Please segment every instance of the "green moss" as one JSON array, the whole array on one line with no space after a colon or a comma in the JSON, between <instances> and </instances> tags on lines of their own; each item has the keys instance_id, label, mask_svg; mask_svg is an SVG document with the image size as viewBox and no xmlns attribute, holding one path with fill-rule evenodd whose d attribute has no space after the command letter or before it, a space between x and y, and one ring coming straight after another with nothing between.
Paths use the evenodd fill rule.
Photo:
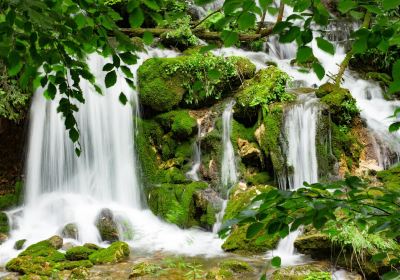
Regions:
<instances>
[{"instance_id":1,"label":"green moss","mask_svg":"<svg viewBox=\"0 0 400 280\"><path fill-rule=\"evenodd\" d=\"M8 234L10 230L10 226L8 218L6 214L7 213L0 212L0 233L7 234Z\"/></svg>"},{"instance_id":2,"label":"green moss","mask_svg":"<svg viewBox=\"0 0 400 280\"><path fill-rule=\"evenodd\" d=\"M72 270L76 268L89 268L93 267L93 263L91 261L87 260L77 260L75 261L65 261L57 263L54 266L55 269L60 270Z\"/></svg>"},{"instance_id":3,"label":"green moss","mask_svg":"<svg viewBox=\"0 0 400 280\"><path fill-rule=\"evenodd\" d=\"M250 142L255 142L256 140L254 134L255 130L255 126L251 127L246 127L242 124L234 120L232 120L232 125L231 140L233 144L237 147L237 141L239 138L244 139Z\"/></svg>"},{"instance_id":4,"label":"green moss","mask_svg":"<svg viewBox=\"0 0 400 280\"><path fill-rule=\"evenodd\" d=\"M173 58L152 58L146 61L139 67L138 74L140 99L143 104L158 112L165 112L177 107L182 100L187 105L194 107L200 107L220 99L224 92L230 93L234 87L240 83L240 79L236 67L242 67L246 74L250 76L251 68L250 62L236 58L227 58L216 56L210 53L204 54L195 52L190 55L186 55Z\"/></svg>"},{"instance_id":5,"label":"green moss","mask_svg":"<svg viewBox=\"0 0 400 280\"><path fill-rule=\"evenodd\" d=\"M338 125L348 125L352 122L355 117L359 116L359 111L356 105L356 100L352 96L350 92L346 89L340 88L332 84L328 83L321 86L316 92L322 103L326 105L331 115L332 121Z\"/></svg>"},{"instance_id":6,"label":"green moss","mask_svg":"<svg viewBox=\"0 0 400 280\"><path fill-rule=\"evenodd\" d=\"M108 247L107 248L98 250L93 253L89 256L89 260L94 264L111 264L120 262L124 260L128 257L129 257L130 251L128 244L124 242L118 241L113 243Z\"/></svg>"},{"instance_id":7,"label":"green moss","mask_svg":"<svg viewBox=\"0 0 400 280\"><path fill-rule=\"evenodd\" d=\"M268 105L274 102L285 101L289 101L294 99L293 95L286 92L286 84L290 77L284 72L273 66L260 70L253 79L246 81L235 96L236 100L235 111L235 118L244 123L253 123L257 120L259 109Z\"/></svg>"},{"instance_id":8,"label":"green moss","mask_svg":"<svg viewBox=\"0 0 400 280\"><path fill-rule=\"evenodd\" d=\"M270 279L275 280L306 280L304 279L311 280L328 280L332 279L328 269L331 269L327 266L315 264L304 264L306 265L293 266L281 268L273 273Z\"/></svg>"},{"instance_id":9,"label":"green moss","mask_svg":"<svg viewBox=\"0 0 400 280\"><path fill-rule=\"evenodd\" d=\"M47 240L46 240L30 245L29 247L19 254L19 257L25 256L36 257L45 257L47 261L58 262L65 260L65 255L57 251L57 249L51 245L53 244Z\"/></svg>"},{"instance_id":10,"label":"green moss","mask_svg":"<svg viewBox=\"0 0 400 280\"><path fill-rule=\"evenodd\" d=\"M155 274L161 270L161 267L158 266L154 264L147 262L141 262L139 263L134 265L130 274L130 278L138 278L143 276Z\"/></svg>"},{"instance_id":11,"label":"green moss","mask_svg":"<svg viewBox=\"0 0 400 280\"><path fill-rule=\"evenodd\" d=\"M23 200L23 182L19 181L18 181L13 188L14 189L14 193L4 194L6 195L0 195L0 211L8 209L17 206L21 204Z\"/></svg>"},{"instance_id":12,"label":"green moss","mask_svg":"<svg viewBox=\"0 0 400 280\"><path fill-rule=\"evenodd\" d=\"M19 280L47 280L50 279L46 276L42 276L35 274L27 274L29 275L24 275L19 278Z\"/></svg>"},{"instance_id":13,"label":"green moss","mask_svg":"<svg viewBox=\"0 0 400 280\"><path fill-rule=\"evenodd\" d=\"M235 57L231 57L232 62L234 63L239 74L240 75L245 79L249 79L254 77L256 71L256 67L248 58L244 57L239 57L233 56Z\"/></svg>"},{"instance_id":14,"label":"green moss","mask_svg":"<svg viewBox=\"0 0 400 280\"><path fill-rule=\"evenodd\" d=\"M245 177L245 179L248 184L253 186L258 185L262 185L269 184L273 183L274 180L268 172L259 172Z\"/></svg>"},{"instance_id":15,"label":"green moss","mask_svg":"<svg viewBox=\"0 0 400 280\"><path fill-rule=\"evenodd\" d=\"M220 267L223 269L227 270L231 270L232 272L237 273L249 272L253 271L253 269L247 262L236 260L225 260L220 263Z\"/></svg>"},{"instance_id":16,"label":"green moss","mask_svg":"<svg viewBox=\"0 0 400 280\"><path fill-rule=\"evenodd\" d=\"M74 268L71 272L70 277L67 279L74 280L84 280L89 279L90 273L88 269L84 267L77 267L79 268Z\"/></svg>"},{"instance_id":17,"label":"green moss","mask_svg":"<svg viewBox=\"0 0 400 280\"><path fill-rule=\"evenodd\" d=\"M52 275L53 267L54 263L48 260L44 257L21 256L13 259L9 261L6 265L6 269L9 271L16 272L23 274L36 274L42 276L48 276Z\"/></svg>"},{"instance_id":18,"label":"green moss","mask_svg":"<svg viewBox=\"0 0 400 280\"><path fill-rule=\"evenodd\" d=\"M383 182L385 188L389 189L390 190L399 191L400 189L400 165L397 166L392 168L388 170L380 171L377 174L377 178L381 181Z\"/></svg>"},{"instance_id":19,"label":"green moss","mask_svg":"<svg viewBox=\"0 0 400 280\"><path fill-rule=\"evenodd\" d=\"M267 238L260 238L261 234L251 239L247 239L246 236L248 225L238 225L234 227L222 246L225 251L233 251L246 254L251 253L260 253L270 249L274 249L279 241L279 236L277 235ZM270 186L256 186L243 191L239 189L239 184L237 186L231 189L231 194L225 211L224 220L225 221L236 218L238 215L250 205L252 199L258 194L262 192L267 192L274 188Z\"/></svg>"},{"instance_id":20,"label":"green moss","mask_svg":"<svg viewBox=\"0 0 400 280\"><path fill-rule=\"evenodd\" d=\"M198 195L200 191L205 189L209 186L203 182L193 182L187 185L181 184L162 184L159 186L154 187L149 191L148 204L152 212L172 223L184 228L188 228L194 226L200 226L208 228L215 222L215 213L213 207L204 201L200 202Z\"/></svg>"},{"instance_id":21,"label":"green moss","mask_svg":"<svg viewBox=\"0 0 400 280\"><path fill-rule=\"evenodd\" d=\"M88 259L90 254L92 254L95 250L90 249L84 246L76 246L78 247L73 247L70 249L66 251L66 259L72 261L86 260Z\"/></svg>"},{"instance_id":22,"label":"green moss","mask_svg":"<svg viewBox=\"0 0 400 280\"><path fill-rule=\"evenodd\" d=\"M27 240L25 239L20 240L16 241L14 245L14 249L19 250L21 250L22 249L24 245Z\"/></svg>"},{"instance_id":23,"label":"green moss","mask_svg":"<svg viewBox=\"0 0 400 280\"><path fill-rule=\"evenodd\" d=\"M180 139L186 139L191 136L192 136L195 131L197 126L196 119L195 119L189 115L189 111L185 110L179 110L177 111L171 111L157 116L156 119L163 127L165 131L171 131L173 137Z\"/></svg>"}]
</instances>

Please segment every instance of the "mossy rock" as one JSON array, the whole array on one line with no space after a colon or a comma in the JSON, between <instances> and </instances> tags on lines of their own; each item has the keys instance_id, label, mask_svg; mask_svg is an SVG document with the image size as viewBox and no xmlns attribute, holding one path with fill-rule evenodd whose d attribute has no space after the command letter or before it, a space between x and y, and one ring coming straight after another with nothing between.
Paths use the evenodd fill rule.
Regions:
<instances>
[{"instance_id":1,"label":"mossy rock","mask_svg":"<svg viewBox=\"0 0 400 280\"><path fill-rule=\"evenodd\" d=\"M29 275L24 275L19 278L19 280L47 280L50 279L46 276L42 276L35 274L27 274Z\"/></svg>"},{"instance_id":2,"label":"mossy rock","mask_svg":"<svg viewBox=\"0 0 400 280\"><path fill-rule=\"evenodd\" d=\"M24 246L24 245L27 240L26 239L23 239L16 241L14 245L14 249L19 250L21 250Z\"/></svg>"},{"instance_id":3,"label":"mossy rock","mask_svg":"<svg viewBox=\"0 0 400 280\"><path fill-rule=\"evenodd\" d=\"M114 216L111 210L107 208L101 210L96 220L96 226L100 234L101 238L103 241L114 242L119 240L119 234L117 224L114 218Z\"/></svg>"},{"instance_id":4,"label":"mossy rock","mask_svg":"<svg viewBox=\"0 0 400 280\"><path fill-rule=\"evenodd\" d=\"M76 268L89 268L93 267L93 263L91 261L87 260L77 260L75 261L65 261L57 263L54 266L55 269L60 270L72 270Z\"/></svg>"},{"instance_id":5,"label":"mossy rock","mask_svg":"<svg viewBox=\"0 0 400 280\"><path fill-rule=\"evenodd\" d=\"M239 75L245 79L250 79L254 77L256 72L256 67L248 58L244 57L233 56L231 59L235 65Z\"/></svg>"},{"instance_id":6,"label":"mossy rock","mask_svg":"<svg viewBox=\"0 0 400 280\"><path fill-rule=\"evenodd\" d=\"M305 234L299 237L295 241L294 246L300 253L310 255L314 258L321 259L328 259L331 255L332 243L328 236L322 233L317 232L310 234Z\"/></svg>"},{"instance_id":7,"label":"mossy rock","mask_svg":"<svg viewBox=\"0 0 400 280\"><path fill-rule=\"evenodd\" d=\"M77 267L72 270L70 275L68 279L71 280L84 280L89 279L90 273L89 269L84 267Z\"/></svg>"},{"instance_id":8,"label":"mossy rock","mask_svg":"<svg viewBox=\"0 0 400 280\"><path fill-rule=\"evenodd\" d=\"M270 184L274 182L274 180L269 173L264 171L265 172L260 172L253 174L249 174L249 175L245 177L246 183L251 186L262 185Z\"/></svg>"},{"instance_id":9,"label":"mossy rock","mask_svg":"<svg viewBox=\"0 0 400 280\"><path fill-rule=\"evenodd\" d=\"M399 191L400 189L400 165L393 167L388 170L380 171L377 173L377 177L383 184L386 189L395 191Z\"/></svg>"},{"instance_id":10,"label":"mossy rock","mask_svg":"<svg viewBox=\"0 0 400 280\"><path fill-rule=\"evenodd\" d=\"M66 259L72 261L86 260L88 259L90 254L91 254L96 251L88 248L84 246L76 246L66 251Z\"/></svg>"},{"instance_id":11,"label":"mossy rock","mask_svg":"<svg viewBox=\"0 0 400 280\"><path fill-rule=\"evenodd\" d=\"M207 201L199 200L199 192L206 189L209 186L203 182L193 182L189 184L160 184L162 185L151 188L148 195L148 204L153 213L166 220L183 228L189 228L195 226L200 226L206 228L210 228L215 221L215 211Z\"/></svg>"},{"instance_id":12,"label":"mossy rock","mask_svg":"<svg viewBox=\"0 0 400 280\"><path fill-rule=\"evenodd\" d=\"M130 251L129 247L127 243L120 241L118 241L113 243L108 247L104 249L100 249L96 251L89 256L89 260L94 264L111 264L120 262L125 260L129 257L130 253Z\"/></svg>"},{"instance_id":13,"label":"mossy rock","mask_svg":"<svg viewBox=\"0 0 400 280\"><path fill-rule=\"evenodd\" d=\"M61 235L65 238L69 238L73 239L78 240L79 235L78 228L77 224L73 223L68 223L70 224L65 225L61 232Z\"/></svg>"},{"instance_id":14,"label":"mossy rock","mask_svg":"<svg viewBox=\"0 0 400 280\"><path fill-rule=\"evenodd\" d=\"M279 236L277 234L268 238L261 238L261 234L259 234L253 238L247 240L246 236L248 225L235 225L232 229L228 237L222 246L225 251L233 252L243 254L261 253L275 248L279 240ZM236 217L249 206L253 198L257 195L275 189L274 187L268 186L255 186L248 189L242 190L240 184L232 188L228 203L225 212L224 221L227 221Z\"/></svg>"},{"instance_id":15,"label":"mossy rock","mask_svg":"<svg viewBox=\"0 0 400 280\"><path fill-rule=\"evenodd\" d=\"M12 193L8 193L4 195L0 195L0 211L4 210L20 205L23 201L24 190L23 189L23 182L19 181L14 184L16 185L11 188L15 191ZM1 233L1 228L0 231Z\"/></svg>"},{"instance_id":16,"label":"mossy rock","mask_svg":"<svg viewBox=\"0 0 400 280\"><path fill-rule=\"evenodd\" d=\"M308 264L296 266L291 266L279 269L275 271L269 279L274 280L331 280L332 278L329 265L327 263L323 263L319 264L318 263L314 264Z\"/></svg>"},{"instance_id":17,"label":"mossy rock","mask_svg":"<svg viewBox=\"0 0 400 280\"><path fill-rule=\"evenodd\" d=\"M48 240L52 247L54 247L56 249L61 249L63 245L63 238L57 235L53 235L55 236L50 237Z\"/></svg>"},{"instance_id":18,"label":"mossy rock","mask_svg":"<svg viewBox=\"0 0 400 280\"><path fill-rule=\"evenodd\" d=\"M139 67L138 74L139 95L142 103L145 107L157 112L165 112L177 107L181 103L186 106L199 108L214 103L221 98L224 93L231 93L233 89L239 86L241 82L241 77L250 77L254 69L250 61L243 58L227 58L216 56L210 53L202 54L197 52L193 52L188 55L179 56L174 58L152 58L147 60Z\"/></svg>"},{"instance_id":19,"label":"mossy rock","mask_svg":"<svg viewBox=\"0 0 400 280\"><path fill-rule=\"evenodd\" d=\"M151 263L147 262L141 262L139 263L134 265L129 276L129 279L132 279L142 277L147 275L151 275L155 274L161 270L162 269L161 267Z\"/></svg>"},{"instance_id":20,"label":"mossy rock","mask_svg":"<svg viewBox=\"0 0 400 280\"><path fill-rule=\"evenodd\" d=\"M166 69L172 67L177 63L180 63L180 60L175 58L152 58L145 61L138 69L138 78L139 96L142 104L149 107L154 110L160 112L168 111L177 106L182 101L185 90L183 86L183 78L179 75L168 75Z\"/></svg>"},{"instance_id":21,"label":"mossy rock","mask_svg":"<svg viewBox=\"0 0 400 280\"><path fill-rule=\"evenodd\" d=\"M293 100L292 95L286 93L286 84L289 79L287 74L276 67L272 66L261 70L250 80L246 81L241 87L239 91L235 94L236 104L234 108L234 118L240 122L245 124L248 126L254 125L257 120L259 111L261 105L267 105L273 102L276 102L288 100Z\"/></svg>"},{"instance_id":22,"label":"mossy rock","mask_svg":"<svg viewBox=\"0 0 400 280\"><path fill-rule=\"evenodd\" d=\"M54 262L50 261L45 257L39 256L19 256L19 257L12 259L6 264L6 268L8 271L17 272L23 274L34 274L42 276L52 276Z\"/></svg>"},{"instance_id":23,"label":"mossy rock","mask_svg":"<svg viewBox=\"0 0 400 280\"><path fill-rule=\"evenodd\" d=\"M331 115L332 121L338 125L350 125L355 117L359 116L359 111L356 105L356 100L352 96L348 89L341 88L336 86L330 83L326 83L319 88L316 92L317 97L319 97L322 104L325 104L329 111Z\"/></svg>"},{"instance_id":24,"label":"mossy rock","mask_svg":"<svg viewBox=\"0 0 400 280\"><path fill-rule=\"evenodd\" d=\"M179 110L175 111L171 111L157 116L156 120L161 124L165 131L172 131L172 137L180 139L186 139L191 136L196 132L197 123L195 119L189 115L189 110Z\"/></svg>"},{"instance_id":25,"label":"mossy rock","mask_svg":"<svg viewBox=\"0 0 400 280\"><path fill-rule=\"evenodd\" d=\"M225 260L220 263L220 268L227 270L229 270L235 273L239 273L250 272L254 270L247 262L233 259L229 260Z\"/></svg>"},{"instance_id":26,"label":"mossy rock","mask_svg":"<svg viewBox=\"0 0 400 280\"><path fill-rule=\"evenodd\" d=\"M0 212L0 233L7 234L8 234L10 230L10 226L8 217L5 212Z\"/></svg>"},{"instance_id":27,"label":"mossy rock","mask_svg":"<svg viewBox=\"0 0 400 280\"><path fill-rule=\"evenodd\" d=\"M54 245L54 243L52 243L48 240L44 240L29 246L22 252L17 256L21 257L25 256L32 257L44 257L46 261L58 262L66 260L65 259L65 255L59 252Z\"/></svg>"}]
</instances>

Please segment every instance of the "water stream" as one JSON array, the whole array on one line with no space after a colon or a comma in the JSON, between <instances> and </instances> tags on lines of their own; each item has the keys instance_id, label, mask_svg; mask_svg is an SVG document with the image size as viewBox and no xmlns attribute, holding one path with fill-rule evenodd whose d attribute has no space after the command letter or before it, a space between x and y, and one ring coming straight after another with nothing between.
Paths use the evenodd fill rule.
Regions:
<instances>
[{"instance_id":1,"label":"water stream","mask_svg":"<svg viewBox=\"0 0 400 280\"><path fill-rule=\"evenodd\" d=\"M198 133L196 141L193 144L193 163L192 167L186 174L186 176L190 179L194 181L198 181L200 180L198 172L199 172L201 164L201 119L197 119L197 125Z\"/></svg>"}]
</instances>

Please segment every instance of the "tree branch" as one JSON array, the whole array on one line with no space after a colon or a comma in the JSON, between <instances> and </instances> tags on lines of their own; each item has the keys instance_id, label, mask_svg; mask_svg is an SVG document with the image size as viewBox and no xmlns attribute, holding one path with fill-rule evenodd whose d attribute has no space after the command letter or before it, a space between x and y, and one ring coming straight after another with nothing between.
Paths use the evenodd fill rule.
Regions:
<instances>
[{"instance_id":1,"label":"tree branch","mask_svg":"<svg viewBox=\"0 0 400 280\"><path fill-rule=\"evenodd\" d=\"M194 29L200 25L209 18L215 14L222 11L222 8L220 8L215 11L211 13L205 17L197 23L192 27Z\"/></svg>"}]
</instances>

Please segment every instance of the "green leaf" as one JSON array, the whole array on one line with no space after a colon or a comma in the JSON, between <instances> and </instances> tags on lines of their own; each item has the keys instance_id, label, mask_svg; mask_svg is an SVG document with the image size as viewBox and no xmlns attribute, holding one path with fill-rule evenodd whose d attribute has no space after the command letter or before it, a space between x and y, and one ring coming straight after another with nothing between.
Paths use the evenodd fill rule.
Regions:
<instances>
[{"instance_id":1,"label":"green leaf","mask_svg":"<svg viewBox=\"0 0 400 280\"><path fill-rule=\"evenodd\" d=\"M107 71L107 72L112 70L114 67L115 66L111 63L108 63L103 66L103 71Z\"/></svg>"},{"instance_id":2,"label":"green leaf","mask_svg":"<svg viewBox=\"0 0 400 280\"><path fill-rule=\"evenodd\" d=\"M77 14L74 18L74 20L78 27L78 29L83 29L81 28L85 27L86 23L86 17L82 14L81 13Z\"/></svg>"},{"instance_id":3,"label":"green leaf","mask_svg":"<svg viewBox=\"0 0 400 280\"><path fill-rule=\"evenodd\" d=\"M147 31L145 33L144 31L143 38L143 42L147 45L151 45L153 43L154 39L153 34L151 32Z\"/></svg>"},{"instance_id":4,"label":"green leaf","mask_svg":"<svg viewBox=\"0 0 400 280\"><path fill-rule=\"evenodd\" d=\"M216 69L212 69L208 71L208 77L213 80L217 80L221 77L221 73L217 70Z\"/></svg>"},{"instance_id":5,"label":"green leaf","mask_svg":"<svg viewBox=\"0 0 400 280\"><path fill-rule=\"evenodd\" d=\"M245 30L246 30L255 26L256 21L256 17L253 13L247 12L245 12L241 14L241 15L238 19L238 24L240 29Z\"/></svg>"},{"instance_id":6,"label":"green leaf","mask_svg":"<svg viewBox=\"0 0 400 280\"><path fill-rule=\"evenodd\" d=\"M386 10L397 9L400 5L400 0L383 0L383 8Z\"/></svg>"},{"instance_id":7,"label":"green leaf","mask_svg":"<svg viewBox=\"0 0 400 280\"><path fill-rule=\"evenodd\" d=\"M392 123L389 127L389 131L392 132L392 133L397 131L400 130L400 122L394 122L396 123Z\"/></svg>"},{"instance_id":8,"label":"green leaf","mask_svg":"<svg viewBox=\"0 0 400 280\"><path fill-rule=\"evenodd\" d=\"M400 59L399 59L393 64L392 73L393 80L400 80Z\"/></svg>"},{"instance_id":9,"label":"green leaf","mask_svg":"<svg viewBox=\"0 0 400 280\"><path fill-rule=\"evenodd\" d=\"M338 9L341 13L345 14L346 13L357 6L357 3L351 0L341 0L338 5Z\"/></svg>"},{"instance_id":10,"label":"green leaf","mask_svg":"<svg viewBox=\"0 0 400 280\"><path fill-rule=\"evenodd\" d=\"M120 67L120 68L127 78L133 78L133 74L129 68L130 67L128 67L124 65Z\"/></svg>"},{"instance_id":11,"label":"green leaf","mask_svg":"<svg viewBox=\"0 0 400 280\"><path fill-rule=\"evenodd\" d=\"M138 8L140 4L140 1L138 0L129 0L128 4L127 5L127 12L130 13L136 8Z\"/></svg>"},{"instance_id":12,"label":"green leaf","mask_svg":"<svg viewBox=\"0 0 400 280\"><path fill-rule=\"evenodd\" d=\"M199 52L202 54L206 53L212 50L217 48L218 47L214 44L210 44L202 47L201 48Z\"/></svg>"},{"instance_id":13,"label":"green leaf","mask_svg":"<svg viewBox=\"0 0 400 280\"><path fill-rule=\"evenodd\" d=\"M399 280L400 278L400 273L396 271L391 271L386 273L382 276L382 280Z\"/></svg>"},{"instance_id":14,"label":"green leaf","mask_svg":"<svg viewBox=\"0 0 400 280\"><path fill-rule=\"evenodd\" d=\"M289 43L294 41L297 37L301 35L300 27L294 26L287 31L281 34L279 38L279 42L284 43Z\"/></svg>"},{"instance_id":15,"label":"green leaf","mask_svg":"<svg viewBox=\"0 0 400 280\"><path fill-rule=\"evenodd\" d=\"M390 94L394 94L398 92L400 92L400 80L395 80L397 81L392 82L389 87L388 93Z\"/></svg>"},{"instance_id":16,"label":"green leaf","mask_svg":"<svg viewBox=\"0 0 400 280\"><path fill-rule=\"evenodd\" d=\"M265 225L263 223L258 222L251 224L248 228L246 234L246 238L249 239L253 238L254 237L263 229Z\"/></svg>"},{"instance_id":17,"label":"green leaf","mask_svg":"<svg viewBox=\"0 0 400 280\"><path fill-rule=\"evenodd\" d=\"M235 32L227 30L223 30L221 33L221 39L223 40L225 47L230 47L234 45L238 42L239 38L239 36L237 32Z\"/></svg>"},{"instance_id":18,"label":"green leaf","mask_svg":"<svg viewBox=\"0 0 400 280\"><path fill-rule=\"evenodd\" d=\"M45 98L49 100L53 100L55 98L57 90L55 85L53 83L49 83L47 88L44 92L43 94Z\"/></svg>"},{"instance_id":19,"label":"green leaf","mask_svg":"<svg viewBox=\"0 0 400 280\"><path fill-rule=\"evenodd\" d=\"M335 51L333 44L321 37L317 37L319 38L316 38L317 44L318 47L324 51L332 55L334 55Z\"/></svg>"},{"instance_id":20,"label":"green leaf","mask_svg":"<svg viewBox=\"0 0 400 280\"><path fill-rule=\"evenodd\" d=\"M387 253L385 252L381 253L379 253L372 256L372 261L376 263L378 263L385 259L387 257Z\"/></svg>"},{"instance_id":21,"label":"green leaf","mask_svg":"<svg viewBox=\"0 0 400 280\"><path fill-rule=\"evenodd\" d=\"M75 128L71 128L69 131L69 137L73 143L77 142L79 138L79 133Z\"/></svg>"},{"instance_id":22,"label":"green leaf","mask_svg":"<svg viewBox=\"0 0 400 280\"><path fill-rule=\"evenodd\" d=\"M119 96L119 100L123 105L127 105L126 104L128 100L126 96L122 91Z\"/></svg>"},{"instance_id":23,"label":"green leaf","mask_svg":"<svg viewBox=\"0 0 400 280\"><path fill-rule=\"evenodd\" d=\"M132 12L130 16L129 17L129 22L132 28L136 28L140 27L143 24L144 20L144 15L142 9L138 8L135 8Z\"/></svg>"},{"instance_id":24,"label":"green leaf","mask_svg":"<svg viewBox=\"0 0 400 280\"><path fill-rule=\"evenodd\" d=\"M136 63L137 61L137 57L131 53L130 52L127 52L123 53L119 54L119 55L123 62L127 64L128 65L132 65Z\"/></svg>"},{"instance_id":25,"label":"green leaf","mask_svg":"<svg viewBox=\"0 0 400 280\"><path fill-rule=\"evenodd\" d=\"M306 62L310 59L312 58L313 54L312 49L310 47L306 46L303 46L299 48L298 49L296 57L297 62L302 63L302 62Z\"/></svg>"},{"instance_id":26,"label":"green leaf","mask_svg":"<svg viewBox=\"0 0 400 280\"><path fill-rule=\"evenodd\" d=\"M155 11L159 11L160 9L160 8L156 1L154 0L142 0L145 5L149 8Z\"/></svg>"},{"instance_id":27,"label":"green leaf","mask_svg":"<svg viewBox=\"0 0 400 280\"><path fill-rule=\"evenodd\" d=\"M314 71L319 79L320 80L322 80L324 78L325 74L325 70L320 63L316 62L314 62L312 66Z\"/></svg>"},{"instance_id":28,"label":"green leaf","mask_svg":"<svg viewBox=\"0 0 400 280\"><path fill-rule=\"evenodd\" d=\"M105 82L106 88L109 88L116 84L117 78L117 76L115 70L108 72L106 76L105 77Z\"/></svg>"},{"instance_id":29,"label":"green leaf","mask_svg":"<svg viewBox=\"0 0 400 280\"><path fill-rule=\"evenodd\" d=\"M281 258L279 256L275 256L277 257L272 258L271 263L272 266L276 268L279 268L281 265Z\"/></svg>"},{"instance_id":30,"label":"green leaf","mask_svg":"<svg viewBox=\"0 0 400 280\"><path fill-rule=\"evenodd\" d=\"M10 77L12 77L18 74L21 70L23 66L22 60L21 59L17 51L13 50L9 55L8 60L8 73Z\"/></svg>"}]
</instances>

